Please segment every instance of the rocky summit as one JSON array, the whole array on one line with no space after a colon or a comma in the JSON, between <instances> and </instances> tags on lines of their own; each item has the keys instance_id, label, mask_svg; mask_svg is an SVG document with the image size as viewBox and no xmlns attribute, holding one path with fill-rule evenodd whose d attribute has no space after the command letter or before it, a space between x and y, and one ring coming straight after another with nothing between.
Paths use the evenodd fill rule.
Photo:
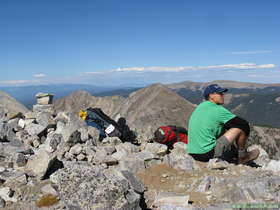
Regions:
<instances>
[{"instance_id":1,"label":"rocky summit","mask_svg":"<svg viewBox=\"0 0 280 210\"><path fill-rule=\"evenodd\" d=\"M260 207L265 205L272 209L278 209L280 201L280 164L279 155L268 154L267 150L272 143L265 144L268 133L263 133L262 128L256 127L253 134L254 141L249 149L257 147L262 151L259 158L249 165L238 165L224 161L213 159L206 163L197 162L185 152L187 145L183 143L176 143L171 150L165 145L149 141L153 130L158 126L166 123L184 125L195 106L165 87L157 84L131 94L128 98L112 99L111 104L109 98L100 99L95 97L90 101L90 96L83 92L79 94L87 103L69 98L52 103L51 94L38 94L39 98L32 111L22 112L11 117L4 109L0 121L0 208L10 210L23 209L32 210L38 209L101 210L110 209L121 210L160 209L165 210L178 209L219 209L246 208L254 206ZM99 132L96 128L86 125L76 113L79 109L97 105L112 117L118 114L126 118L130 127L138 132L137 145L130 142L122 142L118 137L107 137L99 142ZM75 112L71 108L69 100L75 105ZM279 132L278 130L267 130L271 132ZM279 149L270 151L279 153Z\"/></svg>"}]
</instances>

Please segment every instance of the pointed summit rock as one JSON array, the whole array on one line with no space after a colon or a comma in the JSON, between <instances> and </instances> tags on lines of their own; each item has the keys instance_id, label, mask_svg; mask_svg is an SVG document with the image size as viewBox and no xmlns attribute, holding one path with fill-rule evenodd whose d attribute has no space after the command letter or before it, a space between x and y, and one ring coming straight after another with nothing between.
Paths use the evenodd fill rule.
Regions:
<instances>
[{"instance_id":1,"label":"pointed summit rock","mask_svg":"<svg viewBox=\"0 0 280 210\"><path fill-rule=\"evenodd\" d=\"M163 125L175 125L185 127L187 126L187 122L196 105L194 105L168 88L161 84L155 84L139 90L131 94L125 101L122 105L119 112L121 116L125 117L129 125L133 128L138 128L143 135L147 137L152 135L156 128Z\"/></svg>"},{"instance_id":2,"label":"pointed summit rock","mask_svg":"<svg viewBox=\"0 0 280 210\"><path fill-rule=\"evenodd\" d=\"M5 113L10 114L15 114L21 112L21 113L25 113L29 111L25 106L20 103L15 99L8 94L2 91L0 91L0 109L2 109Z\"/></svg>"},{"instance_id":3,"label":"pointed summit rock","mask_svg":"<svg viewBox=\"0 0 280 210\"><path fill-rule=\"evenodd\" d=\"M55 109L57 111L63 111L76 113L80 111L81 109L85 109L89 107L97 107L102 108L103 111L107 114L111 115L118 106L119 108L120 104L124 101L124 98L120 96L96 97L91 95L89 92L85 91L75 91L68 96L54 101Z\"/></svg>"}]
</instances>

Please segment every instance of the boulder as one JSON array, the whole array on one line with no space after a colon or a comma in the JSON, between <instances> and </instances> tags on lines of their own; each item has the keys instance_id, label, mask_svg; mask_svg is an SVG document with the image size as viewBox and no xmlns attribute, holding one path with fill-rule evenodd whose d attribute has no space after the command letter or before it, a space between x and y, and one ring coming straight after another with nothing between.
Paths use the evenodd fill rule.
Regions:
<instances>
[{"instance_id":1,"label":"boulder","mask_svg":"<svg viewBox=\"0 0 280 210\"><path fill-rule=\"evenodd\" d=\"M39 104L35 104L34 106L33 104L33 111L34 113L45 112L50 113L52 116L54 113L54 108L52 104L44 105Z\"/></svg>"},{"instance_id":2,"label":"boulder","mask_svg":"<svg viewBox=\"0 0 280 210\"><path fill-rule=\"evenodd\" d=\"M145 163L143 159L140 159L132 155L131 155L124 158L123 158L119 161L119 165L117 166L120 171L126 170L131 172L135 174L140 171L145 169Z\"/></svg>"},{"instance_id":3,"label":"boulder","mask_svg":"<svg viewBox=\"0 0 280 210\"><path fill-rule=\"evenodd\" d=\"M59 144L61 143L62 139L62 135L55 132L50 132L49 134L48 132L47 138L44 144L45 144L45 148L47 152L51 153L57 150Z\"/></svg>"},{"instance_id":4,"label":"boulder","mask_svg":"<svg viewBox=\"0 0 280 210\"><path fill-rule=\"evenodd\" d=\"M30 175L36 176L39 179L43 179L47 178L50 174L49 173L53 172L58 169L62 167L58 162L56 155L52 154L50 154L44 150L42 149L38 151L38 152L36 155L32 156L32 159L29 159L26 166L26 172Z\"/></svg>"},{"instance_id":5,"label":"boulder","mask_svg":"<svg viewBox=\"0 0 280 210\"><path fill-rule=\"evenodd\" d=\"M74 146L70 148L69 153L73 155L78 155L82 152L83 148L84 147L80 144L75 144Z\"/></svg>"},{"instance_id":6,"label":"boulder","mask_svg":"<svg viewBox=\"0 0 280 210\"><path fill-rule=\"evenodd\" d=\"M4 122L0 122L0 142L10 141L14 141L13 140L16 136L16 135L13 131L13 127L11 127L8 123Z\"/></svg>"},{"instance_id":7,"label":"boulder","mask_svg":"<svg viewBox=\"0 0 280 210\"><path fill-rule=\"evenodd\" d=\"M46 132L47 126L43 126L38 124L31 123L27 125L26 125L25 129L28 133L29 135L34 136L41 136L45 133L43 132Z\"/></svg>"},{"instance_id":8,"label":"boulder","mask_svg":"<svg viewBox=\"0 0 280 210\"><path fill-rule=\"evenodd\" d=\"M199 168L196 164L194 159L184 151L181 150L181 153L179 149L173 149L171 153L167 156L166 161L169 166L176 169L181 169L187 171L191 171L198 170Z\"/></svg>"},{"instance_id":9,"label":"boulder","mask_svg":"<svg viewBox=\"0 0 280 210\"><path fill-rule=\"evenodd\" d=\"M37 112L36 115L36 120L38 123L38 124L43 126L44 127L49 127L47 128L53 127L55 126L55 122L51 114L52 113L46 112Z\"/></svg>"},{"instance_id":10,"label":"boulder","mask_svg":"<svg viewBox=\"0 0 280 210\"><path fill-rule=\"evenodd\" d=\"M147 143L144 150L147 151L152 152L153 154L162 156L167 154L168 148L166 145L157 143L156 142L154 143Z\"/></svg>"},{"instance_id":11,"label":"boulder","mask_svg":"<svg viewBox=\"0 0 280 210\"><path fill-rule=\"evenodd\" d=\"M138 193L145 193L143 192L147 189L146 188L142 182L135 176L134 175L134 174L129 171L125 170L126 171L121 171L121 173L128 181L133 190Z\"/></svg>"},{"instance_id":12,"label":"boulder","mask_svg":"<svg viewBox=\"0 0 280 210\"><path fill-rule=\"evenodd\" d=\"M129 185L127 180L123 178L117 178L116 173L111 173L111 177L109 174L105 174L98 166L93 166L84 161L84 164L74 163L65 163L65 168L58 171L51 175L50 179L54 184L59 193L61 198L67 207L73 209L91 209L93 206L97 209L114 209L118 210L125 209L131 209L140 210L139 204L140 202L140 196L135 193Z\"/></svg>"}]
</instances>

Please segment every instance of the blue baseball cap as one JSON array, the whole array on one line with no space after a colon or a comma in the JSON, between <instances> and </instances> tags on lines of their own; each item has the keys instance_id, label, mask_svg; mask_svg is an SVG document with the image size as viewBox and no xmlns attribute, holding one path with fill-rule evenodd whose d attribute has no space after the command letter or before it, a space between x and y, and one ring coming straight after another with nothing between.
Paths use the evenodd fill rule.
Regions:
<instances>
[{"instance_id":1,"label":"blue baseball cap","mask_svg":"<svg viewBox=\"0 0 280 210\"><path fill-rule=\"evenodd\" d=\"M228 90L227 88L223 88L221 87L217 84L212 84L208 86L205 88L203 95L205 99L206 98L207 98L209 94L216 93L220 93L227 92Z\"/></svg>"}]
</instances>

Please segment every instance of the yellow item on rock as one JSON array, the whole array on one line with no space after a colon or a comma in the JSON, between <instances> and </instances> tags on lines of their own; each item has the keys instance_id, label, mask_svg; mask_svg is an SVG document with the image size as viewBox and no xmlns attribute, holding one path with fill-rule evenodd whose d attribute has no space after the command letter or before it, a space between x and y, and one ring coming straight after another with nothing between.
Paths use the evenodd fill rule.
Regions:
<instances>
[{"instance_id":1,"label":"yellow item on rock","mask_svg":"<svg viewBox=\"0 0 280 210\"><path fill-rule=\"evenodd\" d=\"M86 120L87 114L87 112L83 110L79 111L79 115L81 119L82 118L84 120Z\"/></svg>"}]
</instances>

